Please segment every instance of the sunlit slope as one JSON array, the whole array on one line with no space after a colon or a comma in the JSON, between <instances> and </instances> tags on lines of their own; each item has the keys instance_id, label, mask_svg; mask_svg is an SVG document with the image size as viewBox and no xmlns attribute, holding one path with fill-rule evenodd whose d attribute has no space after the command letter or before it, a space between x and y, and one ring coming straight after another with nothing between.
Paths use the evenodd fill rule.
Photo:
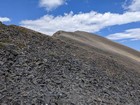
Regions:
<instances>
[{"instance_id":1,"label":"sunlit slope","mask_svg":"<svg viewBox=\"0 0 140 105\"><path fill-rule=\"evenodd\" d=\"M61 33L60 37L61 36L66 37L80 42L86 44L88 46L92 46L102 50L112 52L128 57L137 61L140 62L140 52L136 51L132 49L122 45L114 42L105 38L101 37L97 35L95 35L85 32L79 31L75 31L77 32L71 33L65 32Z\"/></svg>"}]
</instances>

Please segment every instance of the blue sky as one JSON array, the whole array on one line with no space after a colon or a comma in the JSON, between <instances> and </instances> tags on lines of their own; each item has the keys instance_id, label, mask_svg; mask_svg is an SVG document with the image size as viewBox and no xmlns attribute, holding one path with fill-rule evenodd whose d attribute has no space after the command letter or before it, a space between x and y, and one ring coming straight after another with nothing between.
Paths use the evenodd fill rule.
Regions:
<instances>
[{"instance_id":1,"label":"blue sky","mask_svg":"<svg viewBox=\"0 0 140 105\"><path fill-rule=\"evenodd\" d=\"M72 31L80 30L98 34L102 36L130 47L139 51L140 51L140 0L1 0L0 7L0 21L1 21L6 24L14 24L29 28L46 34L48 35L52 35L54 33L59 30Z\"/></svg>"}]
</instances>

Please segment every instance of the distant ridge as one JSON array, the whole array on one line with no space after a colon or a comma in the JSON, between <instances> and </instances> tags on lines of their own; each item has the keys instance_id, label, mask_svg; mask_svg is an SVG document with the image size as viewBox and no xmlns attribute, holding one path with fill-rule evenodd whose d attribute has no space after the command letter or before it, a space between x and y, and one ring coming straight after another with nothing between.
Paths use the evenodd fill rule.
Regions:
<instances>
[{"instance_id":1,"label":"distant ridge","mask_svg":"<svg viewBox=\"0 0 140 105\"><path fill-rule=\"evenodd\" d=\"M81 31L71 32L57 31L59 32L56 32L53 36L66 42L73 43L74 41L74 45L76 45L86 49L90 51L95 50L96 47L99 50L104 51L103 54L114 55L115 57L119 57L118 61L119 60L121 59L124 62L129 61L127 62L128 64L128 66L133 66L131 65L135 66L137 62L138 66L140 63L140 52L139 52L135 50L120 44L112 41L108 39L102 37L98 35L93 34L86 32ZM128 63L130 61L131 63Z\"/></svg>"},{"instance_id":2,"label":"distant ridge","mask_svg":"<svg viewBox=\"0 0 140 105\"><path fill-rule=\"evenodd\" d=\"M58 38L61 37L67 37L67 38L75 40L85 44L88 46L92 46L102 50L111 52L119 54L133 59L139 62L140 62L140 52L139 52L135 50L119 44L111 41L107 39L94 34L86 33L88 32L77 31L73 33L66 32L62 31L55 33L54 36ZM60 33L59 36L57 33Z\"/></svg>"}]
</instances>

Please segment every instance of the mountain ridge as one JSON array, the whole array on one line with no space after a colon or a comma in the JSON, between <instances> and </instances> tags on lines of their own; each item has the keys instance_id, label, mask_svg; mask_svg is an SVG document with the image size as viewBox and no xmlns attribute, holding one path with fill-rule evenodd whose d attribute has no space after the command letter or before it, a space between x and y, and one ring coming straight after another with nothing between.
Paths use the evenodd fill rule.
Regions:
<instances>
[{"instance_id":1,"label":"mountain ridge","mask_svg":"<svg viewBox=\"0 0 140 105\"><path fill-rule=\"evenodd\" d=\"M115 42L113 42L109 40L98 35L93 34L86 32L81 31L77 31L73 33L78 34L76 35L78 36L74 37L76 41L77 40L79 39L76 39L76 37L78 37L79 34L79 38L82 37L84 38L80 38L83 40L87 38L85 37L89 37L86 35L90 35L91 38L91 35L94 39L95 37L95 40L91 39L91 40L96 41L97 39L97 41L95 44L94 43L90 43L95 47L97 48L101 47L103 51L105 49L102 47L101 46L105 46L103 45L110 42L112 42L110 43L115 45L116 44L115 48L117 46L118 47L122 47L122 49L129 50L127 51L131 53L132 52L136 55L138 56L136 57L139 57L139 59L136 60L139 61L140 61L140 56L140 52L137 51L133 49L120 44ZM64 32L65 35L65 33L69 33L70 32L59 31L57 32L52 36L56 36L57 38L57 34L59 38L60 34L59 36L58 33L61 33L62 36ZM99 43L103 43L100 47L99 45L99 47L95 45L96 44L99 44ZM80 33L82 34L86 34L83 36L84 35L80 35ZM64 37L69 37L70 39L70 36L66 36ZM104 41L101 41L102 40ZM84 44L84 41L83 42ZM98 42L100 42L98 43L97 43Z\"/></svg>"},{"instance_id":2,"label":"mountain ridge","mask_svg":"<svg viewBox=\"0 0 140 105\"><path fill-rule=\"evenodd\" d=\"M140 67L139 65L140 61L140 53L137 51L128 47L127 47L115 42L113 42L107 39L100 36L85 32L81 31L77 31L73 33L74 32L68 32L61 31L57 32L52 36L55 37L64 41L67 42L71 43L72 42L77 42L72 44L75 45L76 45L81 47L89 51L92 50L90 51L95 51L95 47L97 51L100 50L99 52L103 51L102 52L102 53L108 55L108 56L113 55L118 60L123 63L124 62L128 61L128 66L132 67L136 65L138 66L136 68ZM76 34L79 33L81 34Z\"/></svg>"}]
</instances>

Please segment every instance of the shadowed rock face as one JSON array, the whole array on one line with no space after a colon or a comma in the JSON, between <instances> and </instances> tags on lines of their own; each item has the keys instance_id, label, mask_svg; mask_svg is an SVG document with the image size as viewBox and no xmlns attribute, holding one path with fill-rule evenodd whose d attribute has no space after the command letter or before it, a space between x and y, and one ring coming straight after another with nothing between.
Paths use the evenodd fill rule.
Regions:
<instances>
[{"instance_id":1,"label":"shadowed rock face","mask_svg":"<svg viewBox=\"0 0 140 105\"><path fill-rule=\"evenodd\" d=\"M99 37L97 36L93 36L87 33L83 32L68 33L66 32L58 32L52 37L21 27L15 26L8 26L2 25L0 28L0 105L139 105L140 101L140 85L139 60L139 53L133 50L117 44L107 40L113 45L109 45L114 48L113 49L102 47L101 45L97 46L96 44L104 43L106 39L100 38L103 40L99 42L96 38L95 42L91 37ZM119 49L125 53L129 53L132 57L130 57L121 53L115 53L115 48ZM84 33L86 37L84 37ZM137 59L134 58L137 57Z\"/></svg>"}]
</instances>

